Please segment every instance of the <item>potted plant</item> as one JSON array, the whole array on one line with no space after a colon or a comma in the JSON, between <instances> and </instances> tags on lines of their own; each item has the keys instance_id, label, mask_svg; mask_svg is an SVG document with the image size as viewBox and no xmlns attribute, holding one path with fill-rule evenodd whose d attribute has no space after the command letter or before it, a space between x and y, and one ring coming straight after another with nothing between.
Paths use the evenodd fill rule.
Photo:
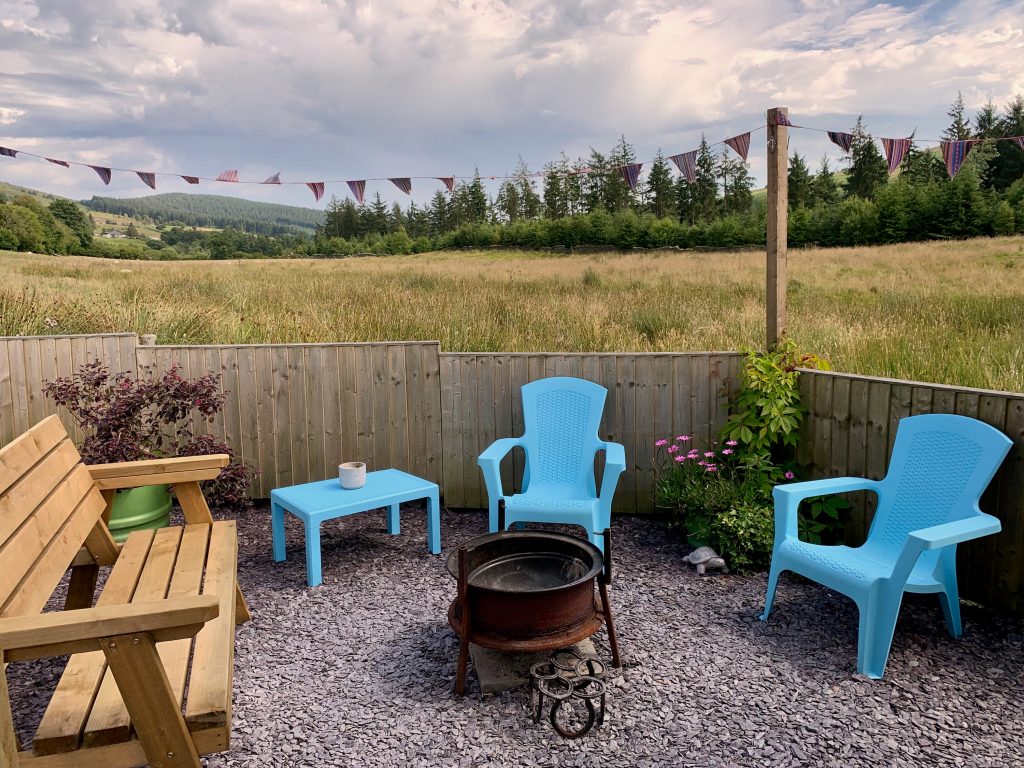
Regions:
<instances>
[{"instance_id":1,"label":"potted plant","mask_svg":"<svg viewBox=\"0 0 1024 768\"><path fill-rule=\"evenodd\" d=\"M233 459L206 488L207 498L212 507L244 509L252 505L246 490L254 474L244 463L235 460L229 446L212 435L196 432L196 423L210 422L223 408L225 395L220 388L220 375L210 374L194 379L182 378L176 365L158 377L136 378L125 372L114 374L99 360L81 366L77 374L69 378L61 377L45 384L44 393L67 410L85 435L80 450L86 464L96 464L170 457L226 453ZM167 525L171 502L168 485L157 485L117 492L108 525L115 540L122 541L134 530Z\"/></svg>"}]
</instances>

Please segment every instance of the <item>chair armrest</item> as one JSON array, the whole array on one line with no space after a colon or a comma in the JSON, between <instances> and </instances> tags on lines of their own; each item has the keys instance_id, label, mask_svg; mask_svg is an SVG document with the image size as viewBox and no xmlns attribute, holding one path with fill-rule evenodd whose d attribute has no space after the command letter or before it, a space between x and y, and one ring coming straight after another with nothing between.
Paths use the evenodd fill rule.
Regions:
<instances>
[{"instance_id":1,"label":"chair armrest","mask_svg":"<svg viewBox=\"0 0 1024 768\"><path fill-rule=\"evenodd\" d=\"M617 485L619 477L626 470L626 461L624 448L621 444L613 442L603 442L603 448L605 452L605 461L599 497L601 501L602 508L607 508L610 512L610 507Z\"/></svg>"},{"instance_id":2,"label":"chair armrest","mask_svg":"<svg viewBox=\"0 0 1024 768\"><path fill-rule=\"evenodd\" d=\"M212 595L173 598L157 601L105 606L11 618L0 620L0 645L4 662L29 660L101 649L100 639L136 633L148 633L156 643L192 637L209 621L219 615L218 596Z\"/></svg>"},{"instance_id":3,"label":"chair armrest","mask_svg":"<svg viewBox=\"0 0 1024 768\"><path fill-rule=\"evenodd\" d=\"M215 454L211 455L182 457L104 464L88 465L87 468L101 490L109 490L139 487L149 485L170 484L213 479L219 475L221 469L229 463L230 457L226 454Z\"/></svg>"},{"instance_id":4,"label":"chair armrest","mask_svg":"<svg viewBox=\"0 0 1024 768\"><path fill-rule=\"evenodd\" d=\"M872 490L877 492L879 481L853 477L842 477L778 485L772 490L775 503L775 529L777 542L784 538L798 538L798 511L800 502L807 498L823 495L836 494L860 490Z\"/></svg>"},{"instance_id":5,"label":"chair armrest","mask_svg":"<svg viewBox=\"0 0 1024 768\"><path fill-rule=\"evenodd\" d=\"M999 519L993 516L981 512L968 518L913 531L908 534L909 538L920 543L923 549L927 550L936 549L988 535L997 533L1001 531L1001 523Z\"/></svg>"},{"instance_id":6,"label":"chair armrest","mask_svg":"<svg viewBox=\"0 0 1024 768\"><path fill-rule=\"evenodd\" d=\"M482 471L489 498L496 499L502 496L503 492L500 474L500 462L513 448L522 445L522 438L503 438L495 441L479 456L477 462Z\"/></svg>"}]
</instances>

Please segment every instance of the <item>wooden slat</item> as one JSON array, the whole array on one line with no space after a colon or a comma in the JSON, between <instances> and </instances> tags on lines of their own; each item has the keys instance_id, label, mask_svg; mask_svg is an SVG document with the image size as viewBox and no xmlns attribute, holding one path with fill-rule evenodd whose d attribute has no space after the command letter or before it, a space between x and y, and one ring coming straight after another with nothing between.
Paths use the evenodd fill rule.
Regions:
<instances>
[{"instance_id":1,"label":"wooden slat","mask_svg":"<svg viewBox=\"0 0 1024 768\"><path fill-rule=\"evenodd\" d=\"M636 470L636 503L638 511L648 508L653 490L653 470L654 442L659 437L656 404L658 391L655 378L655 361L652 355L637 356L635 367L635 409L634 413L637 435L634 447Z\"/></svg>"},{"instance_id":2,"label":"wooden slat","mask_svg":"<svg viewBox=\"0 0 1024 768\"><path fill-rule=\"evenodd\" d=\"M371 370L372 382L371 386L372 404L371 416L372 420L371 430L373 438L370 464L373 469L382 469L391 465L390 442L388 433L389 417L389 398L387 346L376 344L370 346L371 358Z\"/></svg>"},{"instance_id":3,"label":"wooden slat","mask_svg":"<svg viewBox=\"0 0 1024 768\"><path fill-rule=\"evenodd\" d=\"M122 768L133 766L145 766L148 762L140 740L134 739L127 742L86 750L69 753L42 756L34 755L30 750L18 753L16 765L20 768ZM229 726L196 732L190 732L190 736L199 754L203 755L226 751L229 746Z\"/></svg>"},{"instance_id":4,"label":"wooden slat","mask_svg":"<svg viewBox=\"0 0 1024 768\"><path fill-rule=\"evenodd\" d=\"M272 350L268 347L258 347L254 352L258 380L256 392L256 407L258 414L259 438L258 464L261 474L259 480L261 492L264 496L269 496L270 489L280 486L277 480L277 452L275 442L274 396L277 385L272 366Z\"/></svg>"},{"instance_id":5,"label":"wooden slat","mask_svg":"<svg viewBox=\"0 0 1024 768\"><path fill-rule=\"evenodd\" d=\"M427 479L437 483L441 482L442 432L441 399L440 392L440 345L435 341L421 347L421 361L423 373L421 384L424 395L425 411L424 427L426 448L426 470L423 476Z\"/></svg>"},{"instance_id":6,"label":"wooden slat","mask_svg":"<svg viewBox=\"0 0 1024 768\"><path fill-rule=\"evenodd\" d=\"M40 459L51 451L68 437L60 421L55 417L49 417L11 442L0 450L0 494L5 493L19 478L33 467Z\"/></svg>"},{"instance_id":7,"label":"wooden slat","mask_svg":"<svg viewBox=\"0 0 1024 768\"><path fill-rule=\"evenodd\" d=\"M479 403L478 380L476 373L476 356L464 355L459 357L459 383L461 396L459 400L460 410L454 414L461 421L461 444L463 505L479 507L486 503L486 495L482 490L482 474L474 458L479 455L479 426L478 415Z\"/></svg>"},{"instance_id":8,"label":"wooden slat","mask_svg":"<svg viewBox=\"0 0 1024 768\"><path fill-rule=\"evenodd\" d=\"M406 348L401 345L391 345L386 348L387 381L385 388L388 398L388 426L389 452L391 466L407 471L411 470L410 449L408 392Z\"/></svg>"},{"instance_id":9,"label":"wooden slat","mask_svg":"<svg viewBox=\"0 0 1024 768\"><path fill-rule=\"evenodd\" d=\"M33 744L35 752L40 755L68 752L77 749L86 720L106 668L106 659L101 650L71 656L36 732ZM152 530L134 532L124 544L116 566L112 570L96 603L97 607L130 602L151 546L154 534Z\"/></svg>"},{"instance_id":10,"label":"wooden slat","mask_svg":"<svg viewBox=\"0 0 1024 768\"><path fill-rule=\"evenodd\" d=\"M290 435L291 476L289 481L282 484L286 485L305 483L313 479L323 479L318 477L310 478L310 464L309 437L307 429L306 379L307 373L304 363L305 347L289 346L286 353L288 373L288 397L287 424Z\"/></svg>"},{"instance_id":11,"label":"wooden slat","mask_svg":"<svg viewBox=\"0 0 1024 768\"><path fill-rule=\"evenodd\" d=\"M356 369L357 351L354 346L345 346L338 349L338 362L339 376L342 386L341 417L341 454L337 464L349 461L365 461L366 457L359 454L360 446L359 396L357 389L357 373ZM336 472L338 467L334 467L332 471Z\"/></svg>"},{"instance_id":12,"label":"wooden slat","mask_svg":"<svg viewBox=\"0 0 1024 768\"><path fill-rule=\"evenodd\" d=\"M375 432L374 427L374 387L371 349L367 346L356 348L354 376L356 396L353 407L357 420L357 431L356 456L345 461L362 461L368 464L370 470L383 469L374 465Z\"/></svg>"},{"instance_id":13,"label":"wooden slat","mask_svg":"<svg viewBox=\"0 0 1024 768\"><path fill-rule=\"evenodd\" d=\"M102 681L87 722L83 737L83 746L90 747L125 741L130 737L130 719L116 681L108 669ZM166 598L182 533L180 526L157 530L137 586L132 598L133 603L154 601Z\"/></svg>"},{"instance_id":14,"label":"wooden slat","mask_svg":"<svg viewBox=\"0 0 1024 768\"><path fill-rule=\"evenodd\" d=\"M426 409L428 396L423 387L424 359L428 349L427 344L418 346L411 346L405 351L406 404L408 416L408 424L407 428L409 471L414 475L426 478L428 469L427 461Z\"/></svg>"},{"instance_id":15,"label":"wooden slat","mask_svg":"<svg viewBox=\"0 0 1024 768\"><path fill-rule=\"evenodd\" d=\"M1004 530L998 536L998 564L993 587L993 604L1019 614L1024 613L1024 526L1024 398L1013 398L1008 401L1004 431L1015 443L1004 464L1002 481L999 490L999 508Z\"/></svg>"},{"instance_id":16,"label":"wooden slat","mask_svg":"<svg viewBox=\"0 0 1024 768\"><path fill-rule=\"evenodd\" d=\"M54 448L39 456L37 462L23 472L0 498L0 547L34 514L38 508L57 486L66 480L75 466L80 463L80 456L70 440L65 439ZM20 452L19 459L30 460L29 453L35 453L34 449ZM0 462L0 470L6 479L13 476L13 471L9 474Z\"/></svg>"},{"instance_id":17,"label":"wooden slat","mask_svg":"<svg viewBox=\"0 0 1024 768\"><path fill-rule=\"evenodd\" d=\"M334 471L328 473L326 466L326 447L328 428L325 418L326 401L325 392L329 389L334 373L328 373L327 362L329 353L333 353L333 349L314 346L303 348L304 387L306 408L305 419L305 433L307 437L308 460L306 470L309 480L321 480L333 475Z\"/></svg>"},{"instance_id":18,"label":"wooden slat","mask_svg":"<svg viewBox=\"0 0 1024 768\"><path fill-rule=\"evenodd\" d=\"M200 594L203 572L211 526L202 524L186 526L183 533L168 591L168 598L193 596ZM189 658L193 640L188 638L160 645L159 652L173 693L179 708L183 701Z\"/></svg>"},{"instance_id":19,"label":"wooden slat","mask_svg":"<svg viewBox=\"0 0 1024 768\"><path fill-rule=\"evenodd\" d=\"M260 470L260 446L259 413L257 401L258 387L255 350L245 347L235 348L238 365L238 378L235 399L237 401L240 430L238 442L231 445L240 459ZM260 490L261 478L257 477L253 482L253 490L257 496L263 495Z\"/></svg>"},{"instance_id":20,"label":"wooden slat","mask_svg":"<svg viewBox=\"0 0 1024 768\"><path fill-rule=\"evenodd\" d=\"M211 536L202 593L218 597L221 613L217 620L209 622L196 637L185 715L189 728L194 731L229 724L231 720L232 684L234 645L234 623L237 556L237 534L235 521L219 521L212 526Z\"/></svg>"},{"instance_id":21,"label":"wooden slat","mask_svg":"<svg viewBox=\"0 0 1024 768\"><path fill-rule=\"evenodd\" d=\"M11 366L9 362L8 353L10 345L10 340L6 338L0 338L0 446L6 445L13 441L18 434L15 427L14 418L13 386Z\"/></svg>"}]
</instances>

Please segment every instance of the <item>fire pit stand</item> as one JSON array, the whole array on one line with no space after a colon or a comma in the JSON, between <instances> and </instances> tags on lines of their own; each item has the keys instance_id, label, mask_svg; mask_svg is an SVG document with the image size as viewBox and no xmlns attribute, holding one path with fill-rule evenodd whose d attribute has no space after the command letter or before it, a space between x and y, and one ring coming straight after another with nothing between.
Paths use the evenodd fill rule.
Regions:
<instances>
[{"instance_id":1,"label":"fire pit stand","mask_svg":"<svg viewBox=\"0 0 1024 768\"><path fill-rule=\"evenodd\" d=\"M447 568L457 581L457 593L448 610L448 622L461 640L455 687L456 695L464 695L470 643L500 651L523 653L549 652L571 646L593 635L603 626L607 627L613 667L621 667L621 662L608 593L611 576L611 531L604 530L604 554L588 541L570 535L533 531L504 531L479 537L460 546L448 557ZM596 579L599 601L593 592Z\"/></svg>"}]
</instances>

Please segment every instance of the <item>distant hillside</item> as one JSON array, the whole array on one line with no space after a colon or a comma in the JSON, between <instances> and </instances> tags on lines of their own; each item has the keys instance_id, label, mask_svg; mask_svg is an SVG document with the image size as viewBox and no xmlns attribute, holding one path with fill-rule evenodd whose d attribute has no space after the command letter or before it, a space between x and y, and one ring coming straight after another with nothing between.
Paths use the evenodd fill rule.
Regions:
<instances>
[{"instance_id":1,"label":"distant hillside","mask_svg":"<svg viewBox=\"0 0 1024 768\"><path fill-rule=\"evenodd\" d=\"M249 201L231 197L182 193L167 193L144 197L121 199L95 196L81 204L94 211L120 214L136 218L147 218L155 222L199 227L236 228L249 232L265 234L310 233L323 221L324 211L302 207Z\"/></svg>"},{"instance_id":2,"label":"distant hillside","mask_svg":"<svg viewBox=\"0 0 1024 768\"><path fill-rule=\"evenodd\" d=\"M49 204L53 199L58 199L56 196L33 189L20 186L4 182L0 182L0 195L6 196L7 198L12 199L20 195L27 195L45 204Z\"/></svg>"}]
</instances>

